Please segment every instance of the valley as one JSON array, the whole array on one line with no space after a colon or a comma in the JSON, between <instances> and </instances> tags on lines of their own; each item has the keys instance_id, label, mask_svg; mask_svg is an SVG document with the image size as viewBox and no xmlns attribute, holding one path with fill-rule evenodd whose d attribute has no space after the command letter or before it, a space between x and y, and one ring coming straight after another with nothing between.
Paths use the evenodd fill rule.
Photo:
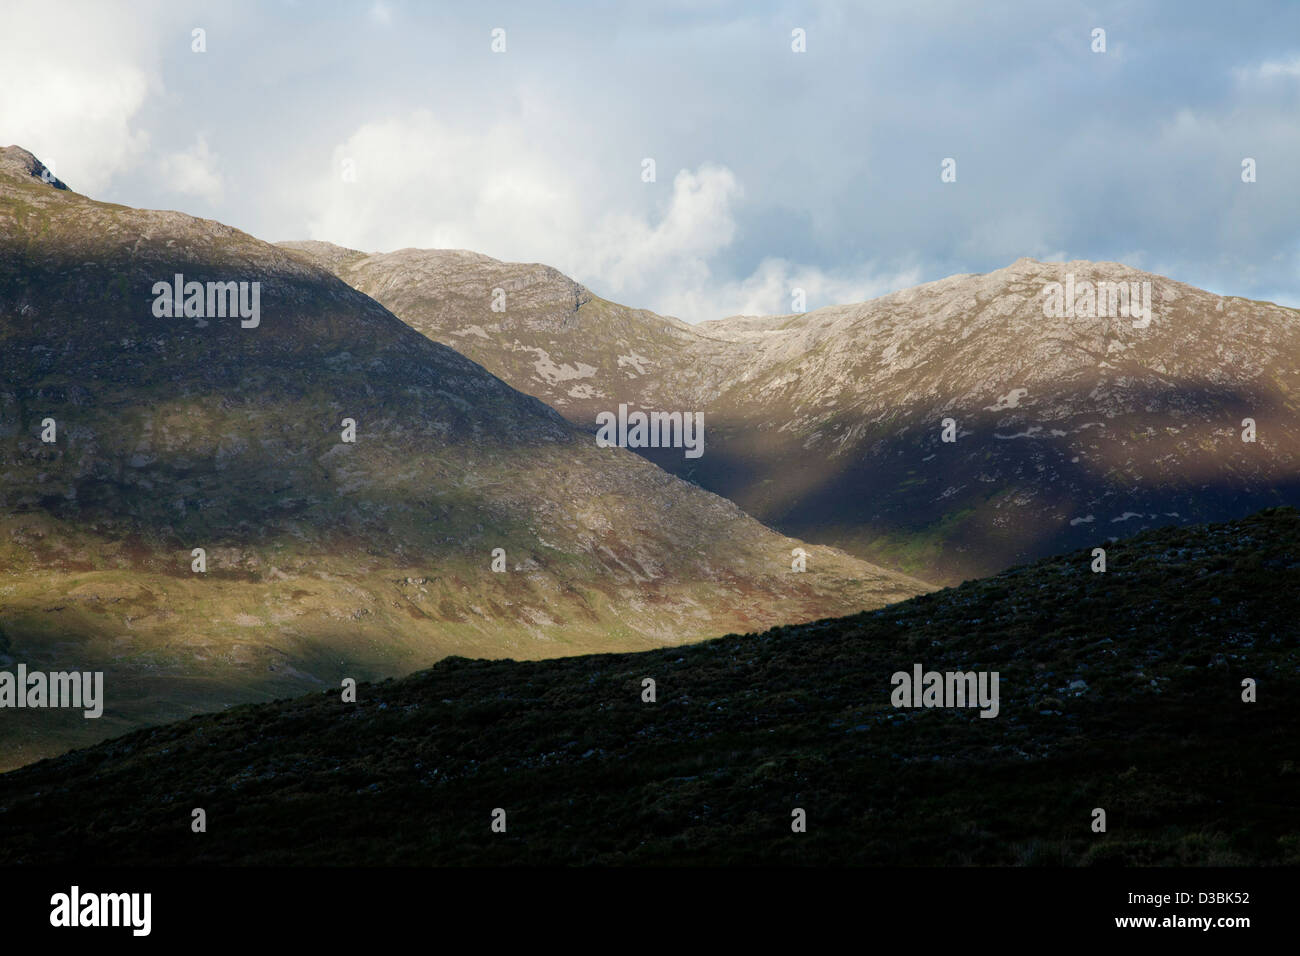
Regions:
<instances>
[{"instance_id":1,"label":"valley","mask_svg":"<svg viewBox=\"0 0 1300 956\"><path fill-rule=\"evenodd\" d=\"M552 268L537 264L507 263L465 251L408 249L373 255L316 241L279 245L330 270L428 337L456 349L589 432L622 405L645 412L691 409L708 421L707 453L689 460L675 450L635 449L662 468L721 495L773 528L942 585L987 575L1013 564L1168 523L1226 520L1268 506L1300 503L1300 374L1292 357L1300 352L1300 312L1269 303L1218 295L1119 263L1022 259L985 275L957 275L871 300L782 316L738 316L694 325L605 300ZM490 309L492 289L506 291L505 312ZM1240 440L1245 418L1256 424L1256 442ZM1143 317L1119 308L1135 286L1142 294L1130 303ZM955 442L942 441L946 420L954 422Z\"/></svg>"}]
</instances>

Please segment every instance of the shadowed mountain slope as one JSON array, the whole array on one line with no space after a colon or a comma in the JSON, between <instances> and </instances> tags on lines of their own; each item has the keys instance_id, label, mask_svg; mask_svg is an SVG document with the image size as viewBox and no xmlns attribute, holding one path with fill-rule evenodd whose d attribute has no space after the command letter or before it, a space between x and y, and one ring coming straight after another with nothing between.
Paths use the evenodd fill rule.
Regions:
<instances>
[{"instance_id":1,"label":"shadowed mountain slope","mask_svg":"<svg viewBox=\"0 0 1300 956\"><path fill-rule=\"evenodd\" d=\"M1273 304L1217 295L1116 263L1044 263L1025 258L987 275L958 275L862 303L776 317L737 317L696 326L604 301L549 267L501 262L466 252L417 250L371 255L316 242L281 245L324 265L431 338L452 347L591 430L597 413L625 403L634 408L703 411L707 435L704 457L688 460L678 450L641 452L655 463L730 499L775 528L943 583L994 572L1010 564L1163 524L1220 520L1276 504L1300 502L1300 313ZM1129 317L1048 317L1045 290L1069 277L1086 282L1150 283L1152 320L1142 329ZM1245 417L1256 422L1257 442L1241 441ZM957 442L940 441L945 418L955 421ZM505 292L505 312L492 312L494 289Z\"/></svg>"},{"instance_id":2,"label":"shadowed mountain slope","mask_svg":"<svg viewBox=\"0 0 1300 956\"><path fill-rule=\"evenodd\" d=\"M7 863L796 864L1300 864L1300 787L1295 752L1300 716L1300 513L1279 508L1231 524L1160 529L1112 545L1107 573L1092 573L1088 551L1071 553L868 613L662 650L534 662L448 660L406 679L360 687L357 703L341 703L338 690L206 716L135 734L0 776L0 859ZM999 713L989 720L975 710L892 707L892 675L918 665L933 671L998 671ZM207 810L207 833L189 830L194 807ZM807 833L790 830L794 807L807 812ZM493 808L507 812L506 833L491 831ZM1106 833L1092 832L1094 808L1107 811ZM1257 702L1242 701L1245 678L1257 682ZM656 702L643 702L644 679L656 680Z\"/></svg>"},{"instance_id":3,"label":"shadowed mountain slope","mask_svg":"<svg viewBox=\"0 0 1300 956\"><path fill-rule=\"evenodd\" d=\"M0 766L10 766L142 724L360 678L405 674L450 653L535 658L586 651L639 649L883 605L928 588L829 548L810 548L807 574L791 573L791 551L801 543L772 532L725 501L618 449L601 449L546 405L511 388L459 353L416 333L375 302L313 264L217 222L96 202L44 180L32 155L10 146L0 158L0 668L23 662L32 670L105 670L106 716L86 721L78 711L9 711L0 722ZM200 283L246 282L259 284L259 316L159 317L155 283L170 285L177 274ZM206 573L191 570L196 547L206 551ZM355 423L355 443L343 440L348 419ZM496 548L505 571L491 571Z\"/></svg>"}]
</instances>

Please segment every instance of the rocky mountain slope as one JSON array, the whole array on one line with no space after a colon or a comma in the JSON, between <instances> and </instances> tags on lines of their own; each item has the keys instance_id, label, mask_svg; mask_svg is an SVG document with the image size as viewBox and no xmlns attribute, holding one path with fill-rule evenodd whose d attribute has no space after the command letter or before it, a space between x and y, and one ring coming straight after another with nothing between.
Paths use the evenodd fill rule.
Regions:
<instances>
[{"instance_id":1,"label":"rocky mountain slope","mask_svg":"<svg viewBox=\"0 0 1300 956\"><path fill-rule=\"evenodd\" d=\"M1295 750L1300 716L1300 513L1278 509L1228 524L1160 529L1112 545L1108 572L1093 574L1088 550L1068 554L872 612L670 649L531 662L448 660L407 679L361 686L356 703L342 703L337 690L210 715L131 735L0 776L0 862L48 864L570 864L1201 865L1300 864L1300 787ZM998 671L999 714L986 720L975 709L895 708L891 676L919 664L935 671ZM207 833L191 832L192 809L206 810ZM807 832L792 832L793 809L806 811ZM1256 702L1241 699L1246 678L1256 681ZM495 807L505 811L505 832L491 829ZM656 701L643 701L645 678L656 681ZM1105 833L1093 832L1096 808L1106 811Z\"/></svg>"},{"instance_id":2,"label":"rocky mountain slope","mask_svg":"<svg viewBox=\"0 0 1300 956\"><path fill-rule=\"evenodd\" d=\"M702 410L707 434L705 455L689 460L678 449L641 452L660 465L730 499L770 526L947 584L1022 561L1158 525L1224 519L1277 503L1300 502L1300 408L1300 312L1266 303L1218 295L1116 263L1045 263L1026 258L986 275L958 275L863 303L777 317L738 317L696 325L609 303L546 266L504 263L465 252L408 250L371 255L318 243L288 243L291 252L321 263L428 336L451 346L589 430L598 413L625 403L634 408ZM1150 283L1151 321L1113 314L1095 318L1044 314L1050 285L1072 281ZM1242 442L1245 418L1255 421L1256 442ZM956 442L942 442L943 420L954 421ZM492 312L494 289L505 292L505 312Z\"/></svg>"},{"instance_id":3,"label":"rocky mountain slope","mask_svg":"<svg viewBox=\"0 0 1300 956\"><path fill-rule=\"evenodd\" d=\"M791 553L801 542L773 533L726 501L667 474L627 451L603 448L539 401L517 392L463 356L413 331L376 302L303 259L214 221L97 202L44 179L32 154L10 146L0 158L0 669L106 671L105 716L86 721L80 711L6 710L0 720L0 766L8 767L139 725L250 700L410 672L448 654L535 659L584 651L641 649L887 604L928 587L828 548L810 548L806 574L791 572ZM246 283L248 314L217 313L209 286L199 289L193 316L165 317L175 296L166 291L179 273L185 283ZM196 571L194 549L203 549L207 570Z\"/></svg>"}]
</instances>

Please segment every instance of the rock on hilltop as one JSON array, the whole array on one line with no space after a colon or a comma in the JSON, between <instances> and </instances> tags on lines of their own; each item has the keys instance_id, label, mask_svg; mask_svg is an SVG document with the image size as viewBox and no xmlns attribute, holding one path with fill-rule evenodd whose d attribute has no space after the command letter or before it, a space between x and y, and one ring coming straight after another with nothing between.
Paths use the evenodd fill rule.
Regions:
<instances>
[{"instance_id":1,"label":"rock on hilltop","mask_svg":"<svg viewBox=\"0 0 1300 956\"><path fill-rule=\"evenodd\" d=\"M0 149L0 175L11 177L26 177L36 179L55 189L68 190L68 186L60 180L33 154L18 146L10 146Z\"/></svg>"}]
</instances>

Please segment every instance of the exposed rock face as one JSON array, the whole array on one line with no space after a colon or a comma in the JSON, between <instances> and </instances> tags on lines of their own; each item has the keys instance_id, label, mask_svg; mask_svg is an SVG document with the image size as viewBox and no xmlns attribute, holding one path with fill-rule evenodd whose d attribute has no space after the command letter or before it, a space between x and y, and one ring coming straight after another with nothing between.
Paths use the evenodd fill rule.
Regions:
<instances>
[{"instance_id":1,"label":"exposed rock face","mask_svg":"<svg viewBox=\"0 0 1300 956\"><path fill-rule=\"evenodd\" d=\"M10 146L0 150L0 174L22 178L33 178L53 188L66 191L70 188L55 176L40 160L28 151L17 146Z\"/></svg>"},{"instance_id":2,"label":"exposed rock face","mask_svg":"<svg viewBox=\"0 0 1300 956\"><path fill-rule=\"evenodd\" d=\"M585 428L620 403L647 409L700 409L707 423L707 452L696 461L675 452L645 451L651 460L729 498L770 526L944 583L990 573L1014 562L1095 543L1155 525L1231 518L1268 505L1300 502L1296 395L1300 395L1300 312L1267 303L1221 296L1116 263L1045 263L1026 258L986 275L958 275L855 305L831 307L800 315L730 318L694 326L593 298L574 309L573 282L541 266L501 263L467 253L411 250L385 255L330 251L330 267L351 285L372 295L421 332L460 351ZM1124 316L1056 317L1045 314L1046 289L1073 281L1150 283L1151 322ZM491 312L491 289L507 288L506 313ZM315 242L287 246L317 259L330 247ZM941 442L943 419L955 419L957 442ZM1257 442L1242 442L1245 418L1255 421Z\"/></svg>"},{"instance_id":3,"label":"exposed rock face","mask_svg":"<svg viewBox=\"0 0 1300 956\"><path fill-rule=\"evenodd\" d=\"M604 449L541 402L516 391L456 351L433 342L315 264L214 221L100 203L45 183L30 153L0 150L0 623L3 667L20 660L31 669L107 671L105 717L87 721L79 713L11 712L0 725L0 763L11 766L143 723L340 682L406 673L448 654L526 658L646 648L884 605L927 589L922 582L876 568L834 549L810 547L807 573L791 573L793 540L771 532L733 505L619 449ZM234 316L158 317L156 283L172 284L177 273L187 282L259 282L261 315L253 328ZM195 547L206 551L206 573L192 571ZM581 313L585 292L569 286L569 302ZM355 421L355 443L344 441L345 418ZM500 548L505 572L492 572L493 551Z\"/></svg>"}]
</instances>

